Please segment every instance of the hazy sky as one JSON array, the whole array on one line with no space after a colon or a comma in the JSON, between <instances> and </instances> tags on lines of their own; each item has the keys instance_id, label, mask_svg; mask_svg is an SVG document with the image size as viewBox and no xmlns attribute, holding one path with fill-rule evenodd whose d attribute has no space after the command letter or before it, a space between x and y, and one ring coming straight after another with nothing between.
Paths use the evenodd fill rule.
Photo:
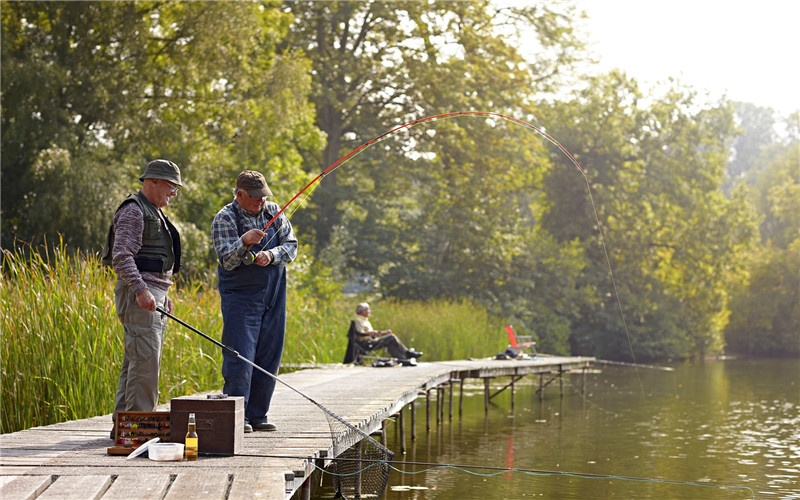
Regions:
<instances>
[{"instance_id":1,"label":"hazy sky","mask_svg":"<svg viewBox=\"0 0 800 500\"><path fill-rule=\"evenodd\" d=\"M714 97L725 95L732 100L749 102L774 109L777 113L785 115L800 108L800 2L793 0L762 0L751 2L708 0L675 0L669 1L643 0L575 0L577 6L588 13L587 34L594 53L599 57L603 69L619 68L638 80L644 88L657 81L665 81L669 76L677 77L682 83L703 91L710 91Z\"/></svg>"}]
</instances>

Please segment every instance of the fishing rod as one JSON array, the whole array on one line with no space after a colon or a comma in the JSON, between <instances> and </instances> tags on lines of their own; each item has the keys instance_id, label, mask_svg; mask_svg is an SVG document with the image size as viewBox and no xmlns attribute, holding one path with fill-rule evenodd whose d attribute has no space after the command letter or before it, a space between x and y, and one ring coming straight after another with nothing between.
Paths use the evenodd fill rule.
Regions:
<instances>
[{"instance_id":1,"label":"fishing rod","mask_svg":"<svg viewBox=\"0 0 800 500\"><path fill-rule=\"evenodd\" d=\"M356 433L361 437L368 440L372 444L382 451L391 459L393 456L393 452L378 442L367 433L363 431L301 391L292 386L275 375L266 370L257 364L244 357L236 350L220 342L168 312L160 306L156 306L156 310L167 317L175 321L186 328L208 340L222 349L229 354L244 362L275 380L321 409L326 414Z\"/></svg>"},{"instance_id":2,"label":"fishing rod","mask_svg":"<svg viewBox=\"0 0 800 500\"><path fill-rule=\"evenodd\" d=\"M313 186L319 182L327 175L354 158L368 148L380 142L401 130L408 129L423 123L465 116L479 116L492 118L504 121L527 128L557 147L582 175L586 183L589 198L595 217L600 241L609 271L612 286L616 299L619 314L628 343L631 355L635 362L635 356L632 343L620 297L615 275L592 192L589 178L586 171L569 151L553 137L540 128L524 120L505 114L489 111L456 111L427 116L401 124L363 143L338 159L326 168L310 181L271 217L263 228L265 232L286 210L292 204ZM253 264L256 255L250 249L255 245L249 245L244 260L245 264ZM631 366L638 368L634 362ZM641 386L642 395L645 391ZM311 196L312 190L306 196Z\"/></svg>"},{"instance_id":3,"label":"fishing rod","mask_svg":"<svg viewBox=\"0 0 800 500\"><path fill-rule=\"evenodd\" d=\"M496 118L516 124L532 130L557 147L573 164L585 178L586 171L566 148L551 136L538 127L530 123L512 116L490 111L457 111L428 116L407 122L397 126L363 143L338 159L326 168L309 182L297 193L268 221L263 230L266 231L283 212L310 187L321 180L327 175L365 150L392 135L404 129L408 129L420 124L433 121L463 116L483 116Z\"/></svg>"}]
</instances>

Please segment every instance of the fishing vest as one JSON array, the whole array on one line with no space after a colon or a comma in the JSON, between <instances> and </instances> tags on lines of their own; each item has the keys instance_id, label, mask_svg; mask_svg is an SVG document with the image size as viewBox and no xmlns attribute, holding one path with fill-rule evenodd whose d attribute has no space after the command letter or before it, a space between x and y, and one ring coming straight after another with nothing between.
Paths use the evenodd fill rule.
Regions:
<instances>
[{"instance_id":1,"label":"fishing vest","mask_svg":"<svg viewBox=\"0 0 800 500\"><path fill-rule=\"evenodd\" d=\"M180 237L176 227L140 192L130 195L118 206L117 211L125 204L131 202L136 202L144 215L144 227L142 237L142 246L134 258L137 268L141 272L165 273L172 269L174 274L179 272L181 252ZM113 220L109 228L101 263L112 266L112 252L115 234Z\"/></svg>"}]
</instances>

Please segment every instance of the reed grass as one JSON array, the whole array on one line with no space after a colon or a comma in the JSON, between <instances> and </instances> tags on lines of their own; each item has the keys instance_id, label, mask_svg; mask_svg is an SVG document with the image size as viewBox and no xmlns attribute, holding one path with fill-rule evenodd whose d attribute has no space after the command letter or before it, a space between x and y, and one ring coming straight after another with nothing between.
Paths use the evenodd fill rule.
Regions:
<instances>
[{"instance_id":1,"label":"reed grass","mask_svg":"<svg viewBox=\"0 0 800 500\"><path fill-rule=\"evenodd\" d=\"M42 254L3 251L2 312L0 319L0 359L2 366L0 385L0 434L32 427L111 413L123 354L122 329L115 312L113 287L116 278L112 270L101 265L96 255L74 255L61 246ZM372 322L378 329L390 328L407 344L425 352L424 360L455 359L492 356L506 347L501 322L492 320L483 310L467 303L410 303L377 299L372 302ZM287 333L283 361L286 367L309 364L342 362L346 347L346 333L357 303L368 298L339 296L320 298L290 284L287 313ZM175 397L222 388L221 365L222 353L219 347L179 324L169 321L164 344L160 382L160 403ZM222 322L218 294L212 283L183 283L179 282L170 295L175 305L174 315L214 339L221 340Z\"/></svg>"}]
</instances>

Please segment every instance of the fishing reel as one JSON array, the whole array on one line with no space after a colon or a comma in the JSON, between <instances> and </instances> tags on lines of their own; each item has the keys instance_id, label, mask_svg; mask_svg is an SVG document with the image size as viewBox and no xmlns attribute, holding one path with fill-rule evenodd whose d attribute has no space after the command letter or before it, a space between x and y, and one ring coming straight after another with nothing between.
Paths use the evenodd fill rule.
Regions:
<instances>
[{"instance_id":1,"label":"fishing reel","mask_svg":"<svg viewBox=\"0 0 800 500\"><path fill-rule=\"evenodd\" d=\"M262 251L264 250L255 251L257 250L250 250L243 256L242 261L245 265L251 265L256 261L257 255ZM271 262L272 259L271 259L267 262Z\"/></svg>"},{"instance_id":2,"label":"fishing reel","mask_svg":"<svg viewBox=\"0 0 800 500\"><path fill-rule=\"evenodd\" d=\"M254 251L250 250L244 255L242 260L245 265L251 265L255 262L257 253Z\"/></svg>"}]
</instances>

